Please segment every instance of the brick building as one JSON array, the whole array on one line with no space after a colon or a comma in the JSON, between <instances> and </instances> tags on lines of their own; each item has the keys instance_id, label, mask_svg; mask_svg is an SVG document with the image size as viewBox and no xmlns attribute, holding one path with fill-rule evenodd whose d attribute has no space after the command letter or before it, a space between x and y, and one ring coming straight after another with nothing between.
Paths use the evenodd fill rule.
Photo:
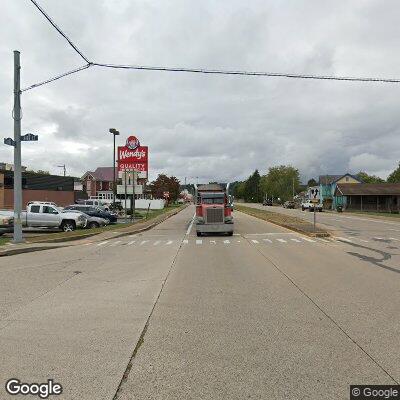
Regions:
<instances>
[{"instance_id":1,"label":"brick building","mask_svg":"<svg viewBox=\"0 0 400 400\"><path fill-rule=\"evenodd\" d=\"M113 182L114 176L112 167L99 167L94 171L87 171L81 179L83 186L83 190L87 193L88 197L95 196L101 199L112 200L113 198ZM118 179L118 172L116 167L115 169L116 179Z\"/></svg>"},{"instance_id":2,"label":"brick building","mask_svg":"<svg viewBox=\"0 0 400 400\"><path fill-rule=\"evenodd\" d=\"M24 209L29 201L51 201L60 206L66 206L74 203L75 199L74 182L74 178L61 176L40 174L29 172L22 172L22 206ZM13 171L9 170L0 170L0 209L13 209L13 194L14 184Z\"/></svg>"}]
</instances>

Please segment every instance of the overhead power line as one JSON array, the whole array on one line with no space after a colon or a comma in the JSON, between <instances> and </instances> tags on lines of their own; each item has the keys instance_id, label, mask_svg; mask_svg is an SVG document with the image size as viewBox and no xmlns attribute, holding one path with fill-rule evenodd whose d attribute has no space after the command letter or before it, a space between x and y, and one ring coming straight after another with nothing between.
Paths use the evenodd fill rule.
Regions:
<instances>
[{"instance_id":1,"label":"overhead power line","mask_svg":"<svg viewBox=\"0 0 400 400\"><path fill-rule=\"evenodd\" d=\"M177 72L193 73L202 74L250 76L273 77L277 77L299 79L318 80L341 81L366 82L393 83L400 83L400 78L368 77L335 76L329 75L302 74L290 73L237 70L210 69L204 68L172 67L164 66L152 66L134 65L114 64L95 62L89 60L57 25L52 19L35 0L30 0L43 15L53 27L57 30L59 34L65 38L69 44L87 63L83 66L73 70L66 72L44 81L32 85L22 90L22 92L50 83L54 81L81 71L92 66L115 69L154 71Z\"/></svg>"},{"instance_id":2,"label":"overhead power line","mask_svg":"<svg viewBox=\"0 0 400 400\"><path fill-rule=\"evenodd\" d=\"M49 22L59 33L59 34L65 38L70 45L86 62L90 64L90 62L86 57L77 47L68 37L56 24L52 19L36 1L37 0L30 0L35 6Z\"/></svg>"},{"instance_id":3,"label":"overhead power line","mask_svg":"<svg viewBox=\"0 0 400 400\"><path fill-rule=\"evenodd\" d=\"M47 84L72 74L79 72L92 66L94 64L89 63L85 65L70 71L69 71L48 79L42 82L37 83L25 88L20 91L24 92L37 87Z\"/></svg>"},{"instance_id":4,"label":"overhead power line","mask_svg":"<svg viewBox=\"0 0 400 400\"><path fill-rule=\"evenodd\" d=\"M259 76L274 77L280 77L302 79L329 80L342 81L378 82L391 83L400 83L400 79L391 78L369 77L358 77L336 76L323 75L301 74L283 73L256 71L230 70L205 69L199 68L172 67L160 66L121 65L101 63L93 62L93 65L102 67L118 69L146 70L151 71L183 72L192 73L210 74L231 75Z\"/></svg>"}]
</instances>

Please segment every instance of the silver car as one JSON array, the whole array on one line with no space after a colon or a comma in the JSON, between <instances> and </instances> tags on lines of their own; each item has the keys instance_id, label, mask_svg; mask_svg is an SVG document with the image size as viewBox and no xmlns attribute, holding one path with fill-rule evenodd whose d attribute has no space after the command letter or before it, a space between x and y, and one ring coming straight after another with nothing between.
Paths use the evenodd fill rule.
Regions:
<instances>
[{"instance_id":1,"label":"silver car","mask_svg":"<svg viewBox=\"0 0 400 400\"><path fill-rule=\"evenodd\" d=\"M91 216L87 214L77 210L66 210L62 212L65 213L70 213L72 212L77 214L82 215L86 218L87 222L85 226L85 228L90 228L88 229L96 228L108 225L108 220L99 217Z\"/></svg>"}]
</instances>

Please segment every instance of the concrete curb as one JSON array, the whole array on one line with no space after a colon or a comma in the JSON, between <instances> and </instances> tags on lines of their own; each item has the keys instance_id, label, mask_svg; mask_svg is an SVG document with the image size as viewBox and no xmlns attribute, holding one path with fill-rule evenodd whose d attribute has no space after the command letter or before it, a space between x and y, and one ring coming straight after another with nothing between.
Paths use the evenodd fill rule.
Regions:
<instances>
[{"instance_id":1,"label":"concrete curb","mask_svg":"<svg viewBox=\"0 0 400 400\"><path fill-rule=\"evenodd\" d=\"M101 232L99 233L92 233L85 235L76 236L72 236L66 240L63 238L58 238L41 242L37 242L31 243L33 247L27 247L15 248L11 247L4 250L0 250L0 257L8 256L26 253L46 250L57 249L63 247L70 247L74 245L74 244L68 242L76 242L80 240L84 240L90 237L97 236L107 232ZM173 211L168 214L162 215L160 216L164 218L157 219L149 225L138 229L133 229L128 231L122 232L117 235L115 235L111 238L119 238L125 236L139 233L144 232L151 229L175 215L184 210L188 206L185 206ZM58 246L48 246L53 243L66 243L65 245L61 244ZM33 246L37 243L37 246ZM47 246L44 244L48 244Z\"/></svg>"},{"instance_id":2,"label":"concrete curb","mask_svg":"<svg viewBox=\"0 0 400 400\"><path fill-rule=\"evenodd\" d=\"M330 233L326 231L320 232L308 232L285 224L272 221L271 221L267 219L260 218L255 215L237 209L236 211L249 215L264 221L284 228L304 235L310 237L320 237L324 238L326 237L330 237L331 235Z\"/></svg>"}]
</instances>

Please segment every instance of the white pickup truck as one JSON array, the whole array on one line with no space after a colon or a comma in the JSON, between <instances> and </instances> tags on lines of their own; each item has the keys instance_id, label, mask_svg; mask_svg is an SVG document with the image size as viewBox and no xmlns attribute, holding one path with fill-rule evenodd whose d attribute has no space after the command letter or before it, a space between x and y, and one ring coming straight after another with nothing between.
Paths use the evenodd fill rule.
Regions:
<instances>
[{"instance_id":1,"label":"white pickup truck","mask_svg":"<svg viewBox=\"0 0 400 400\"><path fill-rule=\"evenodd\" d=\"M41 203L32 203L28 205L27 210L22 212L21 215L22 223L23 227L52 228L58 228L64 231L72 231L78 228L83 228L87 225L87 220L84 215L71 212L64 212L55 206ZM0 211L0 215L5 216L13 217L14 215L13 211Z\"/></svg>"},{"instance_id":2,"label":"white pickup truck","mask_svg":"<svg viewBox=\"0 0 400 400\"><path fill-rule=\"evenodd\" d=\"M305 210L314 211L314 207L316 211L322 212L322 210L323 208L321 203L314 203L308 200L306 200L301 204L301 208L303 212Z\"/></svg>"}]
</instances>

